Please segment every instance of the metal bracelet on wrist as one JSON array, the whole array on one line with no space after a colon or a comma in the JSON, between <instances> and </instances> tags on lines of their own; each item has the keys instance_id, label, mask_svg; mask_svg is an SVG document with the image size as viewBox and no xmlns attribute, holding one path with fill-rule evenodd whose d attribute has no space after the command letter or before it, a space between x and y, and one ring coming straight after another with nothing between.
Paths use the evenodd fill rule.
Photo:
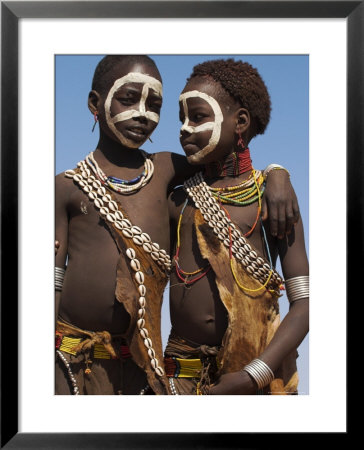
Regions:
<instances>
[{"instance_id":1,"label":"metal bracelet on wrist","mask_svg":"<svg viewBox=\"0 0 364 450\"><path fill-rule=\"evenodd\" d=\"M262 389L270 383L274 378L274 372L270 369L268 365L259 359L255 359L252 361L242 369L251 375L257 384L258 389Z\"/></svg>"},{"instance_id":2,"label":"metal bracelet on wrist","mask_svg":"<svg viewBox=\"0 0 364 450\"><path fill-rule=\"evenodd\" d=\"M65 269L60 267L55 267L55 290L58 291L62 291L63 284L65 273Z\"/></svg>"}]
</instances>

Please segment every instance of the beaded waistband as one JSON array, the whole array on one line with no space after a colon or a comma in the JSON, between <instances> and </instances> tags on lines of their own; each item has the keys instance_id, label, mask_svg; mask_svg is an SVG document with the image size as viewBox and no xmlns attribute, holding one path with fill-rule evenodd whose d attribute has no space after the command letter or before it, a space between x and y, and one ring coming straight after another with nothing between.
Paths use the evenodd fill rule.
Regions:
<instances>
[{"instance_id":1,"label":"beaded waistband","mask_svg":"<svg viewBox=\"0 0 364 450\"><path fill-rule=\"evenodd\" d=\"M95 343L92 349L93 354L93 358L98 359L126 359L131 358L131 354L128 346L122 343L118 347L119 351L116 355L116 357L110 354L103 344ZM79 345L85 338L78 337L64 336L56 332L56 349L75 356L79 353L76 349Z\"/></svg>"},{"instance_id":2,"label":"beaded waistband","mask_svg":"<svg viewBox=\"0 0 364 450\"><path fill-rule=\"evenodd\" d=\"M200 378L203 367L202 359L185 359L174 357L165 357L164 361L166 376L176 378ZM219 367L218 361L216 361L218 366Z\"/></svg>"}]
</instances>

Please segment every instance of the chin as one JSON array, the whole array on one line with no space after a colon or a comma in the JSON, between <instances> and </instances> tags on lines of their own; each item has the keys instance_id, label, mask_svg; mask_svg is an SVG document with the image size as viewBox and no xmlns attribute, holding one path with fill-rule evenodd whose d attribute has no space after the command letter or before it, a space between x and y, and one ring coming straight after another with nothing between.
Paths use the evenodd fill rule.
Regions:
<instances>
[{"instance_id":1,"label":"chin","mask_svg":"<svg viewBox=\"0 0 364 450\"><path fill-rule=\"evenodd\" d=\"M202 165L209 164L213 159L210 154L212 152L207 152L203 150L201 150L198 152L187 156L187 161L192 165Z\"/></svg>"}]
</instances>

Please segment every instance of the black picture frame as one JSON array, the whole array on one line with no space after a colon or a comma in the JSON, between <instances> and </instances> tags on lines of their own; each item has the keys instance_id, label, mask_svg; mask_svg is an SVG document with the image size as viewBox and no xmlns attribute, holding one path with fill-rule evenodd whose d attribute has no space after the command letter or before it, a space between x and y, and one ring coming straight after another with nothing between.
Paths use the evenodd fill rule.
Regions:
<instances>
[{"instance_id":1,"label":"black picture frame","mask_svg":"<svg viewBox=\"0 0 364 450\"><path fill-rule=\"evenodd\" d=\"M139 433L18 433L18 360L17 349L18 323L18 185L14 182L18 175L18 21L23 18L248 18L347 18L347 24L347 177L347 299L350 294L350 289L360 278L363 263L355 264L350 256L363 254L363 185L362 181L364 134L364 1L198 1L189 3L188 9L183 1L168 2L154 1L95 1L91 2L5 1L1 3L1 313L1 448L12 449L58 449L83 448L87 449L186 448L257 448L263 439L279 439L280 446L290 438L289 433L279 437L266 433ZM309 437L308 433L299 438L301 444ZM348 432L334 438L348 437Z\"/></svg>"}]
</instances>

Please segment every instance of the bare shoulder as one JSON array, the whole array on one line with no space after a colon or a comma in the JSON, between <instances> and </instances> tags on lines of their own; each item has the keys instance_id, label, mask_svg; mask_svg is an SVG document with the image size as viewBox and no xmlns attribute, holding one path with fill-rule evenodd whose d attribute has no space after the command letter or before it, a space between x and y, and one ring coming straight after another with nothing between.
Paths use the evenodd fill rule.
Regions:
<instances>
[{"instance_id":1,"label":"bare shoulder","mask_svg":"<svg viewBox=\"0 0 364 450\"><path fill-rule=\"evenodd\" d=\"M72 179L66 177L65 172L63 172L55 176L55 193L56 199L61 200L67 200L72 192L74 192L76 188Z\"/></svg>"},{"instance_id":2,"label":"bare shoulder","mask_svg":"<svg viewBox=\"0 0 364 450\"><path fill-rule=\"evenodd\" d=\"M174 219L176 222L180 212L181 208L186 199L186 194L182 186L177 186L177 187L173 189L168 198L168 206L170 218Z\"/></svg>"}]
</instances>

